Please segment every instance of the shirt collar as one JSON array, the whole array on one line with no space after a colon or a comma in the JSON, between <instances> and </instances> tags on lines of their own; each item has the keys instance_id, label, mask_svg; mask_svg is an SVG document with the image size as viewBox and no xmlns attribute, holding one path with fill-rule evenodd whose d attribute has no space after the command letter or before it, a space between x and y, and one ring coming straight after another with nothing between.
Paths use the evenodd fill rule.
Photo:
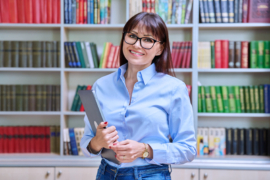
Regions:
<instances>
[{"instance_id":1,"label":"shirt collar","mask_svg":"<svg viewBox=\"0 0 270 180\"><path fill-rule=\"evenodd\" d=\"M146 85L150 80L157 72L156 71L155 63L152 63L150 66L138 72L137 73L137 78L139 82L142 81ZM127 63L123 65L118 68L118 72L117 81L122 77L124 78L124 75L127 69Z\"/></svg>"}]
</instances>

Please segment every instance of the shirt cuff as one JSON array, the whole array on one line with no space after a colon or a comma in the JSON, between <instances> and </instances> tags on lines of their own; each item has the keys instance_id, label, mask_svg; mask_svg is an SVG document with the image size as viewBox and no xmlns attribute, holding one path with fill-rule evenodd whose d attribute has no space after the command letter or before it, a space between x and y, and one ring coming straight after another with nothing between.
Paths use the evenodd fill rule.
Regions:
<instances>
[{"instance_id":1,"label":"shirt cuff","mask_svg":"<svg viewBox=\"0 0 270 180\"><path fill-rule=\"evenodd\" d=\"M80 147L81 145L81 149L83 153L86 157L96 157L101 155L101 152L103 148L96 154L94 154L88 151L88 147L87 149L89 142L90 144L91 139L88 140L90 141L85 141L83 144L81 140L81 142Z\"/></svg>"},{"instance_id":2,"label":"shirt cuff","mask_svg":"<svg viewBox=\"0 0 270 180\"><path fill-rule=\"evenodd\" d=\"M165 154L167 153L162 151L161 149L160 151L162 144L156 143L151 143L147 145L149 145L149 147L150 145L153 151L153 159L145 158L146 162L151 163L149 164L161 165L160 161L161 162L166 162L166 156L164 156L164 152Z\"/></svg>"}]
</instances>

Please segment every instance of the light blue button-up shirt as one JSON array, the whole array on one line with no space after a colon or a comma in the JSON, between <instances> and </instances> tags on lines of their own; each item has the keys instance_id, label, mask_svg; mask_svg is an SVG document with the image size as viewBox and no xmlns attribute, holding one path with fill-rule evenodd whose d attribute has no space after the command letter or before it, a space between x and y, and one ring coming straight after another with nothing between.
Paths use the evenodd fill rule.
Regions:
<instances>
[{"instance_id":1,"label":"light blue button-up shirt","mask_svg":"<svg viewBox=\"0 0 270 180\"><path fill-rule=\"evenodd\" d=\"M193 118L193 113L186 85L181 80L166 74L156 72L154 63L145 69L137 73L137 78L138 82L135 83L130 104L129 103L130 97L125 84L124 74L127 68L127 64L123 65L115 72L100 78L94 83L93 88L95 91L105 118L108 123L108 127L115 126L119 136L118 142L128 139L143 143L149 144L153 150L153 159L147 159L138 158L130 163L123 163L119 165L105 159L110 165L118 168L136 166L142 166L152 164L181 164L192 161L196 155L196 143ZM84 117L85 127L84 134L81 140L81 148L85 156L92 157L100 156L100 152L97 156L88 152L87 147L94 135L87 117ZM169 135L172 137L173 143L169 143Z\"/></svg>"}]
</instances>

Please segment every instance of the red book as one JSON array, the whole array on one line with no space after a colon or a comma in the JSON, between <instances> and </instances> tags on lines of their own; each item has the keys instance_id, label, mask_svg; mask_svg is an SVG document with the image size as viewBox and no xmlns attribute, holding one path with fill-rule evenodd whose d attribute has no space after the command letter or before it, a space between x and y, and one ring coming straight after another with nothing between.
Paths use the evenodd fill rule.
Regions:
<instances>
[{"instance_id":1,"label":"red book","mask_svg":"<svg viewBox=\"0 0 270 180\"><path fill-rule=\"evenodd\" d=\"M17 3L18 17L18 23L25 23L25 8L24 1L20 0L18 0Z\"/></svg>"},{"instance_id":2,"label":"red book","mask_svg":"<svg viewBox=\"0 0 270 180\"><path fill-rule=\"evenodd\" d=\"M0 153L3 153L4 151L4 127L2 126L0 126Z\"/></svg>"},{"instance_id":3,"label":"red book","mask_svg":"<svg viewBox=\"0 0 270 180\"><path fill-rule=\"evenodd\" d=\"M146 2L146 0L142 0L142 12L146 12L147 7Z\"/></svg>"},{"instance_id":4,"label":"red book","mask_svg":"<svg viewBox=\"0 0 270 180\"><path fill-rule=\"evenodd\" d=\"M25 153L26 153L26 140L25 135L26 137L26 131L25 133L26 128L23 126L19 127L18 126L19 132L19 142L20 152Z\"/></svg>"},{"instance_id":5,"label":"red book","mask_svg":"<svg viewBox=\"0 0 270 180\"><path fill-rule=\"evenodd\" d=\"M34 126L30 126L29 128L30 132L29 135L29 139L30 147L29 145L30 149L29 147L31 153L34 153L35 151L36 142L35 141L36 134L35 133L35 127Z\"/></svg>"},{"instance_id":6,"label":"red book","mask_svg":"<svg viewBox=\"0 0 270 180\"><path fill-rule=\"evenodd\" d=\"M58 24L58 17L60 9L58 6L59 2L59 0L53 0L52 3L52 23L56 24L57 22Z\"/></svg>"},{"instance_id":7,"label":"red book","mask_svg":"<svg viewBox=\"0 0 270 180\"><path fill-rule=\"evenodd\" d=\"M9 13L10 15L9 10L9 1L5 0L1 0L0 3L1 20L2 23L8 23L10 22Z\"/></svg>"},{"instance_id":8,"label":"red book","mask_svg":"<svg viewBox=\"0 0 270 180\"><path fill-rule=\"evenodd\" d=\"M222 67L221 62L221 40L215 40L215 68L221 68Z\"/></svg>"},{"instance_id":9,"label":"red book","mask_svg":"<svg viewBox=\"0 0 270 180\"><path fill-rule=\"evenodd\" d=\"M119 62L120 58L119 60L120 51L119 53L120 48L121 47L117 46L116 53L114 57L114 66L112 67L117 68L120 66L120 60Z\"/></svg>"},{"instance_id":10,"label":"red book","mask_svg":"<svg viewBox=\"0 0 270 180\"><path fill-rule=\"evenodd\" d=\"M179 57L181 49L181 42L176 42L176 47L173 63L173 67L176 68L177 68L178 57Z\"/></svg>"},{"instance_id":11,"label":"red book","mask_svg":"<svg viewBox=\"0 0 270 180\"><path fill-rule=\"evenodd\" d=\"M47 126L45 128L45 134L46 148L46 152L49 153L50 153L50 128L51 127Z\"/></svg>"},{"instance_id":12,"label":"red book","mask_svg":"<svg viewBox=\"0 0 270 180\"><path fill-rule=\"evenodd\" d=\"M15 153L19 153L22 152L20 146L16 146L19 145L20 145L20 137L19 139L20 135L20 132L19 131L20 127L19 126L13 127L12 127L14 134L14 138L13 136L14 140L13 143L14 141L13 147L14 145L14 151Z\"/></svg>"},{"instance_id":13,"label":"red book","mask_svg":"<svg viewBox=\"0 0 270 180\"><path fill-rule=\"evenodd\" d=\"M87 0L84 0L83 3L83 24L87 24Z\"/></svg>"},{"instance_id":14,"label":"red book","mask_svg":"<svg viewBox=\"0 0 270 180\"><path fill-rule=\"evenodd\" d=\"M10 23L18 23L18 16L17 12L18 14L17 7L17 0L9 0L9 13ZM8 0L4 0L6 1Z\"/></svg>"},{"instance_id":15,"label":"red book","mask_svg":"<svg viewBox=\"0 0 270 180\"><path fill-rule=\"evenodd\" d=\"M47 23L52 23L52 13L53 15L52 8L52 0L47 0Z\"/></svg>"},{"instance_id":16,"label":"red book","mask_svg":"<svg viewBox=\"0 0 270 180\"><path fill-rule=\"evenodd\" d=\"M243 0L242 4L243 2L242 7L242 23L247 23L248 21L248 1L250 0Z\"/></svg>"},{"instance_id":17,"label":"red book","mask_svg":"<svg viewBox=\"0 0 270 180\"><path fill-rule=\"evenodd\" d=\"M256 23L260 22L265 23L270 23L270 4L269 0L249 0L248 11L248 22L251 23L255 22Z\"/></svg>"},{"instance_id":18,"label":"red book","mask_svg":"<svg viewBox=\"0 0 270 180\"><path fill-rule=\"evenodd\" d=\"M184 50L183 59L181 64L181 68L185 68L185 67L187 60L187 56L188 46L189 42L184 42Z\"/></svg>"},{"instance_id":19,"label":"red book","mask_svg":"<svg viewBox=\"0 0 270 180\"><path fill-rule=\"evenodd\" d=\"M40 6L41 18L41 23L47 23L47 0L43 0L40 2Z\"/></svg>"},{"instance_id":20,"label":"red book","mask_svg":"<svg viewBox=\"0 0 270 180\"><path fill-rule=\"evenodd\" d=\"M31 148L30 150L31 146L31 138L30 140L31 132L31 128L32 127L29 126L25 127L25 145L26 153L30 153L31 152Z\"/></svg>"},{"instance_id":21,"label":"red book","mask_svg":"<svg viewBox=\"0 0 270 180\"><path fill-rule=\"evenodd\" d=\"M76 0L76 24L79 24L80 22L79 17L80 13L79 8L80 0Z\"/></svg>"},{"instance_id":22,"label":"red book","mask_svg":"<svg viewBox=\"0 0 270 180\"><path fill-rule=\"evenodd\" d=\"M81 104L80 111L83 112L85 111L83 104ZM90 85L88 85L86 89L87 90L91 90L92 86Z\"/></svg>"},{"instance_id":23,"label":"red book","mask_svg":"<svg viewBox=\"0 0 270 180\"><path fill-rule=\"evenodd\" d=\"M155 13L155 0L151 0L151 13Z\"/></svg>"},{"instance_id":24,"label":"red book","mask_svg":"<svg viewBox=\"0 0 270 180\"><path fill-rule=\"evenodd\" d=\"M146 6L146 12L150 13L151 11L151 1L150 0L146 0L146 4L147 8Z\"/></svg>"},{"instance_id":25,"label":"red book","mask_svg":"<svg viewBox=\"0 0 270 180\"><path fill-rule=\"evenodd\" d=\"M3 144L3 152L6 153L8 152L8 127L3 127L3 132L4 136L2 144Z\"/></svg>"},{"instance_id":26,"label":"red book","mask_svg":"<svg viewBox=\"0 0 270 180\"><path fill-rule=\"evenodd\" d=\"M58 0L57 3L57 23L60 24L61 22L61 0Z\"/></svg>"},{"instance_id":27,"label":"red book","mask_svg":"<svg viewBox=\"0 0 270 180\"><path fill-rule=\"evenodd\" d=\"M186 85L186 86L188 90L189 97L192 97L190 96L191 94L191 85Z\"/></svg>"},{"instance_id":28,"label":"red book","mask_svg":"<svg viewBox=\"0 0 270 180\"><path fill-rule=\"evenodd\" d=\"M179 42L179 48L175 58L176 62L175 63L175 68L179 68L181 64L183 54L184 48L183 50L184 44L184 42Z\"/></svg>"},{"instance_id":29,"label":"red book","mask_svg":"<svg viewBox=\"0 0 270 180\"><path fill-rule=\"evenodd\" d=\"M84 12L84 7L83 9L84 5L83 7L84 1L85 0L79 0L79 24L83 24L83 18L84 14L83 16Z\"/></svg>"},{"instance_id":30,"label":"red book","mask_svg":"<svg viewBox=\"0 0 270 180\"><path fill-rule=\"evenodd\" d=\"M192 46L192 41L190 41L188 45L187 56L187 60L185 68L190 68L191 66L190 62L191 63Z\"/></svg>"},{"instance_id":31,"label":"red book","mask_svg":"<svg viewBox=\"0 0 270 180\"><path fill-rule=\"evenodd\" d=\"M9 126L8 129L8 152L10 153L14 153L15 151L14 147L15 143L14 132L15 134L14 129L14 127Z\"/></svg>"},{"instance_id":32,"label":"red book","mask_svg":"<svg viewBox=\"0 0 270 180\"><path fill-rule=\"evenodd\" d=\"M174 41L172 45L172 50L171 55L172 57L173 67L175 67L175 56L177 49L177 42Z\"/></svg>"},{"instance_id":33,"label":"red book","mask_svg":"<svg viewBox=\"0 0 270 180\"><path fill-rule=\"evenodd\" d=\"M241 44L241 68L248 68L248 60L249 62L248 56L248 52L249 42L247 41L242 41Z\"/></svg>"},{"instance_id":34,"label":"red book","mask_svg":"<svg viewBox=\"0 0 270 180\"><path fill-rule=\"evenodd\" d=\"M117 47L112 45L111 48L108 58L107 63L106 61L106 66L104 67L108 68L111 68L112 66L113 61L116 48Z\"/></svg>"},{"instance_id":35,"label":"red book","mask_svg":"<svg viewBox=\"0 0 270 180\"><path fill-rule=\"evenodd\" d=\"M41 4L40 0L32 0L33 6L33 23L39 23L37 24L41 23L41 15L40 11L41 13L40 7L41 9Z\"/></svg>"},{"instance_id":36,"label":"red book","mask_svg":"<svg viewBox=\"0 0 270 180\"><path fill-rule=\"evenodd\" d=\"M25 22L28 23L33 23L33 5L32 0L24 0L25 4L25 19L26 17Z\"/></svg>"},{"instance_id":37,"label":"red book","mask_svg":"<svg viewBox=\"0 0 270 180\"><path fill-rule=\"evenodd\" d=\"M228 68L229 58L229 41L227 40L221 40L221 56L222 54L221 59L221 68Z\"/></svg>"},{"instance_id":38,"label":"red book","mask_svg":"<svg viewBox=\"0 0 270 180\"><path fill-rule=\"evenodd\" d=\"M40 152L45 153L46 151L46 137L45 139L46 135L46 127L45 126L41 126L39 127L40 131L40 139L39 137L40 141Z\"/></svg>"}]
</instances>

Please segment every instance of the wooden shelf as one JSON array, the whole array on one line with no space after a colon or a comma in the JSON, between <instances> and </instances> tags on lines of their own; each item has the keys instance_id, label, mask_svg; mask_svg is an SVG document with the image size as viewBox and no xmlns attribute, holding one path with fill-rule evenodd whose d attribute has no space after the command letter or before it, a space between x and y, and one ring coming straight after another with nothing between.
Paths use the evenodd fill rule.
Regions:
<instances>
[{"instance_id":1,"label":"wooden shelf","mask_svg":"<svg viewBox=\"0 0 270 180\"><path fill-rule=\"evenodd\" d=\"M262 113L198 113L198 117L270 117L270 114Z\"/></svg>"}]
</instances>

